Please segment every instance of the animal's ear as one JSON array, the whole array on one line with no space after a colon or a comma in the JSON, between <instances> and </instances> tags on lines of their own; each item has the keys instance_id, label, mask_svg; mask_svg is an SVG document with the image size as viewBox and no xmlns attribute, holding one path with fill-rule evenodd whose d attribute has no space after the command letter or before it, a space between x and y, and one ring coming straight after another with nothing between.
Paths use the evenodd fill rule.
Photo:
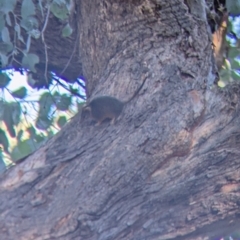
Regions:
<instances>
[{"instance_id":1,"label":"animal's ear","mask_svg":"<svg viewBox=\"0 0 240 240\"><path fill-rule=\"evenodd\" d=\"M90 103L91 103L89 99L84 103L82 105L83 110L85 108L90 107Z\"/></svg>"},{"instance_id":2,"label":"animal's ear","mask_svg":"<svg viewBox=\"0 0 240 240\"><path fill-rule=\"evenodd\" d=\"M91 111L91 108L88 104L84 104L82 108L82 110L87 111Z\"/></svg>"}]
</instances>

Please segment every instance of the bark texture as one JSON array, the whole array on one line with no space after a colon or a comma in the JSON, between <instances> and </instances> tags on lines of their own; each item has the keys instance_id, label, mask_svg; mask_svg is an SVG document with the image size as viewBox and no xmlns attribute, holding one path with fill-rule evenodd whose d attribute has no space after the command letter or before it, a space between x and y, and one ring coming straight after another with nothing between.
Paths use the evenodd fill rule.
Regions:
<instances>
[{"instance_id":1,"label":"bark texture","mask_svg":"<svg viewBox=\"0 0 240 240\"><path fill-rule=\"evenodd\" d=\"M148 79L137 97L125 106L123 113L113 126L106 122L96 128L88 115L79 113L65 128L38 151L26 160L8 171L0 180L0 226L1 238L6 240L15 239L61 239L88 239L94 240L119 239L148 240L187 239L210 239L235 230L240 219L240 173L239 87L221 92L214 85L215 76L210 37L206 19L192 14L188 6L179 0L145 0L133 1L96 0L94 1L81 1L79 18L80 40L79 45L84 75L88 81L88 93L90 97L106 94L117 97L122 100L128 99L140 84L143 77L148 73ZM199 7L204 7L201 0Z\"/></svg>"}]
</instances>

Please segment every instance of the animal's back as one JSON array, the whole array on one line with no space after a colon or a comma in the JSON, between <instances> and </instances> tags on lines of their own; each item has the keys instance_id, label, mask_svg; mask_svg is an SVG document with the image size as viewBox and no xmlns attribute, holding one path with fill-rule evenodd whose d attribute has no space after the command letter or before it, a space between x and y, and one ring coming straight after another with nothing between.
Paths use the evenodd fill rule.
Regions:
<instances>
[{"instance_id":1,"label":"animal's back","mask_svg":"<svg viewBox=\"0 0 240 240\"><path fill-rule=\"evenodd\" d=\"M93 99L89 104L91 111L92 117L99 122L109 118L110 119L116 119L121 113L124 105L125 104L116 98L108 96L101 96Z\"/></svg>"}]
</instances>

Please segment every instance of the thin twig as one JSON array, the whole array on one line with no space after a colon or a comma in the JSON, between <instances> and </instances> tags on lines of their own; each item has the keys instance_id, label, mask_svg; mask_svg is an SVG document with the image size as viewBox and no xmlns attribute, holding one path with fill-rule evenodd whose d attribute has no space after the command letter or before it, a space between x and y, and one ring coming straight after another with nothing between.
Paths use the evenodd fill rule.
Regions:
<instances>
[{"instance_id":1,"label":"thin twig","mask_svg":"<svg viewBox=\"0 0 240 240\"><path fill-rule=\"evenodd\" d=\"M84 85L82 85L84 84L80 82L78 78L76 81L84 90L86 90L86 86Z\"/></svg>"},{"instance_id":2,"label":"thin twig","mask_svg":"<svg viewBox=\"0 0 240 240\"><path fill-rule=\"evenodd\" d=\"M74 48L72 53L66 65L60 74L60 76L63 74L69 65L72 59L77 47L77 43L80 41L78 41L79 37L80 36L78 36L75 42Z\"/></svg>"},{"instance_id":3,"label":"thin twig","mask_svg":"<svg viewBox=\"0 0 240 240\"><path fill-rule=\"evenodd\" d=\"M71 91L69 88L62 83L61 84L61 80L60 82L57 78L54 78L55 81L66 90L70 92L72 94L79 97L84 100L86 100L86 97L85 96L80 94L76 92Z\"/></svg>"},{"instance_id":4,"label":"thin twig","mask_svg":"<svg viewBox=\"0 0 240 240\"><path fill-rule=\"evenodd\" d=\"M41 30L42 41L44 45L45 53L45 69L44 76L47 84L48 86L47 70L48 72L48 56L47 47L44 36L44 33L46 29L48 22L50 11L50 4L49 4L47 9L47 13L46 18L42 31Z\"/></svg>"}]
</instances>

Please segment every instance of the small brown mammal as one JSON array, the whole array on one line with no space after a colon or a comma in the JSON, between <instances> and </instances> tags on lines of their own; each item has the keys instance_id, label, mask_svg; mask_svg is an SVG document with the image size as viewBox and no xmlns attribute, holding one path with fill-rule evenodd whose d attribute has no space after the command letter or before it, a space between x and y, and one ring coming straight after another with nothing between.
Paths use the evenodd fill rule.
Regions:
<instances>
[{"instance_id":1,"label":"small brown mammal","mask_svg":"<svg viewBox=\"0 0 240 240\"><path fill-rule=\"evenodd\" d=\"M126 101L121 101L114 97L108 96L102 96L96 97L86 104L83 110L89 110L92 118L97 122L96 126L101 124L104 120L109 119L111 119L111 124L114 124L116 119L121 113L125 104L129 102L136 96L143 86L147 78L146 76L145 78L139 88L138 88L130 99Z\"/></svg>"}]
</instances>

